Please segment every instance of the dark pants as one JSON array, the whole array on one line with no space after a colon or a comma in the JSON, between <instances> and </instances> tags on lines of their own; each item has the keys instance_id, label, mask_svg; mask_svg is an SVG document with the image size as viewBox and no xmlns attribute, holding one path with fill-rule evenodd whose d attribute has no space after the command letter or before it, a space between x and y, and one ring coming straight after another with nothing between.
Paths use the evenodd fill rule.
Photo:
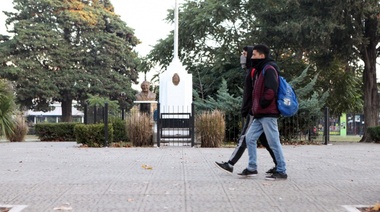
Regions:
<instances>
[{"instance_id":1,"label":"dark pants","mask_svg":"<svg viewBox=\"0 0 380 212\"><path fill-rule=\"evenodd\" d=\"M244 124L241 135L239 139L239 141L228 162L229 164L234 165L236 164L243 154L246 148L246 133L253 120L253 116L248 115ZM264 147L265 147L270 154L272 158L275 165L277 165L277 163L274 154L269 145L265 135L263 132L259 138L258 146L260 142Z\"/></svg>"}]
</instances>

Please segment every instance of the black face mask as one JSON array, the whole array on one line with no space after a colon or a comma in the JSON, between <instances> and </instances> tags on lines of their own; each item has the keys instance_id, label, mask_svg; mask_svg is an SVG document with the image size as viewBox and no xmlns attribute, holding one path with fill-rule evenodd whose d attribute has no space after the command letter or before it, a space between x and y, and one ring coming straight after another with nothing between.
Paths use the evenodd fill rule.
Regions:
<instances>
[{"instance_id":1,"label":"black face mask","mask_svg":"<svg viewBox=\"0 0 380 212\"><path fill-rule=\"evenodd\" d=\"M252 65L252 67L257 67L257 65L258 65L263 61L266 59L251 59Z\"/></svg>"}]
</instances>

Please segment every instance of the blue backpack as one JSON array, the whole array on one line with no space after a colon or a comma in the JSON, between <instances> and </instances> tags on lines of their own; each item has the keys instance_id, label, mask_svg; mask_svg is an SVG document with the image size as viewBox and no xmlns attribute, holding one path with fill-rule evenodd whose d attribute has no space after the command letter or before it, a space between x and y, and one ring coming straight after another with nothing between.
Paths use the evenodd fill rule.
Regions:
<instances>
[{"instance_id":1,"label":"blue backpack","mask_svg":"<svg viewBox=\"0 0 380 212\"><path fill-rule=\"evenodd\" d=\"M298 110L299 106L296 94L294 90L290 84L286 81L286 79L281 76L278 75L278 71L272 66L268 65L264 67L263 72L263 76L267 67L271 67L276 70L276 72L278 76L279 81L279 85L277 93L277 106L279 111L282 116L286 117L290 117L296 114Z\"/></svg>"}]
</instances>

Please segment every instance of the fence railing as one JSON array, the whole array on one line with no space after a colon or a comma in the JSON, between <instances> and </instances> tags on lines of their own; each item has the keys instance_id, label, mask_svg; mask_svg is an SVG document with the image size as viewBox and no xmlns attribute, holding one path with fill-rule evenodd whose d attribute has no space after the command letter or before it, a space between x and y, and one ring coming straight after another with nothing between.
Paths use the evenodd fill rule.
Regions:
<instances>
[{"instance_id":1,"label":"fence railing","mask_svg":"<svg viewBox=\"0 0 380 212\"><path fill-rule=\"evenodd\" d=\"M317 126L319 120L315 119L307 122L306 124L303 118L296 116L292 116L294 117L280 118L278 119L278 123L281 141L289 143L296 142L308 142L319 141L323 140L323 132L319 132ZM240 117L229 115L225 115L226 123L226 132L225 143L228 144L235 142L237 143L241 135L242 125L244 120Z\"/></svg>"},{"instance_id":2,"label":"fence railing","mask_svg":"<svg viewBox=\"0 0 380 212\"><path fill-rule=\"evenodd\" d=\"M294 116L287 118L279 118L278 123L281 141L289 143L296 142L306 142L321 141L325 140L326 136L320 129L316 127L321 122L318 119L305 121L305 117ZM171 140L165 137L170 137L173 141L179 138L173 139L174 137L168 135L175 135L180 134L173 131L184 128L182 125L186 124L186 128L190 127L186 135L186 139L190 139L192 146L198 142L194 140L195 129L193 129L195 125L194 110L192 108L193 113L179 114L187 117L180 120L174 120L164 113L159 117L153 117L157 115L157 111L148 115L152 118L153 127L155 124L157 128L152 127L152 130L156 130L153 142L157 143L158 139L162 139ZM230 144L237 143L241 135L243 120L241 117L227 114L225 116L226 125L225 132L225 143ZM105 112L104 107L93 107L86 107L85 114L84 123L104 123ZM163 128L169 129L173 130L169 134L161 132ZM124 114L120 113L120 117L124 119ZM131 111L128 113L139 112L137 111ZM174 127L174 125L178 126L180 127ZM191 125L188 123L194 123Z\"/></svg>"},{"instance_id":3,"label":"fence railing","mask_svg":"<svg viewBox=\"0 0 380 212\"><path fill-rule=\"evenodd\" d=\"M190 108L174 107L176 108L168 107L161 107L158 103L157 110L157 127L156 138L157 146L160 147L161 142L163 143L178 144L176 145L189 143L194 147L194 137L195 133L194 126L194 107L193 103Z\"/></svg>"}]
</instances>

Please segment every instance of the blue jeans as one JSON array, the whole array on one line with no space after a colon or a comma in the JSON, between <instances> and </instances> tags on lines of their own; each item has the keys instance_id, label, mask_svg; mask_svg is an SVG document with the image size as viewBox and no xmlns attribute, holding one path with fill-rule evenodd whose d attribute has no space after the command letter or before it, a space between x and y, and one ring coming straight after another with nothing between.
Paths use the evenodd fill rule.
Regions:
<instances>
[{"instance_id":1,"label":"blue jeans","mask_svg":"<svg viewBox=\"0 0 380 212\"><path fill-rule=\"evenodd\" d=\"M277 162L277 172L282 173L286 173L286 166L280 141L279 133L278 129L277 118L267 117L262 118L254 119L246 135L246 140L249 157L249 160L247 169L251 171L257 170L257 141L264 130L264 134L265 133L268 143L274 154Z\"/></svg>"}]
</instances>

